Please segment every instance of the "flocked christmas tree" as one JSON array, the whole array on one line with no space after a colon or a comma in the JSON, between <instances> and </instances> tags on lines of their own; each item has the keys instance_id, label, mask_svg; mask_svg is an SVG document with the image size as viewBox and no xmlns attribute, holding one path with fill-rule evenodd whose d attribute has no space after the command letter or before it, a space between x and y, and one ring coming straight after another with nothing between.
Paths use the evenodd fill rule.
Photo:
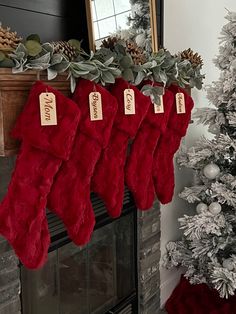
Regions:
<instances>
[{"instance_id":1,"label":"flocked christmas tree","mask_svg":"<svg viewBox=\"0 0 236 314\"><path fill-rule=\"evenodd\" d=\"M207 125L210 132L214 134L214 138L210 140L204 137L199 140L193 148L182 150L178 157L178 165L194 169L194 185L185 188L179 196L190 203L194 203L196 209L193 215L187 214L179 219L180 227L184 232L181 240L167 243L167 251L164 257L164 265L168 268L175 266L183 266L186 270L185 275L192 284L205 283L219 292L220 296L226 298L236 293L236 13L228 12L226 18L228 22L223 28L221 34L221 43L218 56L214 61L215 65L221 70L220 78L208 88L208 99L216 107L198 109L194 116L200 123Z\"/></svg>"}]
</instances>

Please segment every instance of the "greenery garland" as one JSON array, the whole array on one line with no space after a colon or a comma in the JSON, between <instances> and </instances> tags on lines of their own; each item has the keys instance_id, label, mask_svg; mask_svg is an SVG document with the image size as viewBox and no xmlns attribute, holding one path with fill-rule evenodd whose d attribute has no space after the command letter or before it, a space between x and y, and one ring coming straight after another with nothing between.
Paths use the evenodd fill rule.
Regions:
<instances>
[{"instance_id":1,"label":"greenery garland","mask_svg":"<svg viewBox=\"0 0 236 314\"><path fill-rule=\"evenodd\" d=\"M30 69L38 71L47 70L48 80L54 79L58 73L67 72L71 83L71 90L74 91L77 78L82 78L94 81L103 85L114 83L116 78L121 76L128 81L138 86L143 80L147 79L161 83L165 86L174 82L183 87L189 86L201 89L204 76L201 72L202 64L192 64L190 60L181 57L181 54L174 56L167 50L161 49L156 53L150 54L144 64L135 64L130 53L127 51L125 42L119 39L115 41L112 48L108 48L102 47L96 51L89 54L80 48L80 42L76 40L70 40L68 43L73 47L76 52L76 56L71 60L62 52L56 52L54 45L51 43L41 43L38 35L30 35L26 41L19 43L13 51L0 60L0 67L11 67L13 73L19 73Z\"/></svg>"}]
</instances>

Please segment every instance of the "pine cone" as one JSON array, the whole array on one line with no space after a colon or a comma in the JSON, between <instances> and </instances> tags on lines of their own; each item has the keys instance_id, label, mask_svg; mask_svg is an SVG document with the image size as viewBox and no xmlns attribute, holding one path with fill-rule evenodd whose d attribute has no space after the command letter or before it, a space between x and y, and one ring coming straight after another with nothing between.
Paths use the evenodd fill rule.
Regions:
<instances>
[{"instance_id":1,"label":"pine cone","mask_svg":"<svg viewBox=\"0 0 236 314\"><path fill-rule=\"evenodd\" d=\"M114 51L115 44L118 42L118 38L116 37L109 37L105 39L102 42L101 47L103 47L112 50L110 51Z\"/></svg>"},{"instance_id":2,"label":"pine cone","mask_svg":"<svg viewBox=\"0 0 236 314\"><path fill-rule=\"evenodd\" d=\"M73 61L77 56L78 54L76 48L66 41L58 41L54 42L51 42L54 48L54 53L60 53L67 57L69 61Z\"/></svg>"},{"instance_id":3,"label":"pine cone","mask_svg":"<svg viewBox=\"0 0 236 314\"><path fill-rule=\"evenodd\" d=\"M126 44L126 50L131 56L135 65L145 64L144 63L146 62L146 58L143 50L140 46L139 48L136 43L131 41L127 41Z\"/></svg>"},{"instance_id":4,"label":"pine cone","mask_svg":"<svg viewBox=\"0 0 236 314\"><path fill-rule=\"evenodd\" d=\"M193 67L197 67L199 65L203 66L203 61L200 55L197 53L194 54L193 50L190 48L188 49L183 51L179 54L181 58L181 59L185 59L190 61L193 66Z\"/></svg>"},{"instance_id":5,"label":"pine cone","mask_svg":"<svg viewBox=\"0 0 236 314\"><path fill-rule=\"evenodd\" d=\"M6 53L9 53L13 51L22 40L22 38L17 36L17 33L15 32L11 32L9 27L5 28L2 27L0 23L0 51L2 51Z\"/></svg>"}]
</instances>

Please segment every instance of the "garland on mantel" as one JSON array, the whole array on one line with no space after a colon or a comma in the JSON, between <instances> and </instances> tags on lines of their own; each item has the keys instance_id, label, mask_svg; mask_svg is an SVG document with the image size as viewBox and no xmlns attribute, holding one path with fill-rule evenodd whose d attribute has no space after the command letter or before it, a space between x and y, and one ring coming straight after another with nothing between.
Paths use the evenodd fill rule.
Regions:
<instances>
[{"instance_id":1,"label":"garland on mantel","mask_svg":"<svg viewBox=\"0 0 236 314\"><path fill-rule=\"evenodd\" d=\"M82 49L78 40L72 40L65 42L41 43L40 39L38 35L31 35L23 42L18 42L20 39L16 39L17 45L9 51L2 49L0 45L0 67L11 67L13 73L18 73L23 72L29 69L38 71L47 70L48 80L54 79L58 73L67 72L70 79L72 92L75 89L76 79L81 78L87 79L103 85L114 83L116 78L121 76L128 81L136 85L140 84L145 79L149 79L161 83L165 86L174 82L183 87L189 86L201 89L204 76L201 72L202 66L202 60L198 55L189 50L174 56L168 50L160 49L157 53L153 53L146 57L138 65L130 45L132 48L132 43L116 38L111 38L105 41L102 47L94 52L87 53ZM0 44L3 37L3 31L0 35ZM7 27L8 34L12 34ZM192 62L197 59L199 62Z\"/></svg>"}]
</instances>

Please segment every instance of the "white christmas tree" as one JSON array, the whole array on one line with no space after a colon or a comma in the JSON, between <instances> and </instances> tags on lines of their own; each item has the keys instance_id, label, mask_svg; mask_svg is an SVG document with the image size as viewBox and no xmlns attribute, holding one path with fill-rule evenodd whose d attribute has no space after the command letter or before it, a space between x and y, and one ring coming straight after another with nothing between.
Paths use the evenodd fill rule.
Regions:
<instances>
[{"instance_id":1,"label":"white christmas tree","mask_svg":"<svg viewBox=\"0 0 236 314\"><path fill-rule=\"evenodd\" d=\"M180 197L190 203L196 204L196 211L194 215L185 215L179 219L180 227L184 232L181 240L167 243L167 252L164 257L164 264L167 268L183 266L186 271L185 276L192 284L205 283L219 292L220 296L226 298L236 293L236 12L228 12L226 18L228 22L223 28L221 34L221 40L218 57L214 61L215 65L221 70L220 78L208 88L208 99L216 108L208 108L198 109L194 116L198 122L208 126L209 131L215 135L212 140L202 137L193 148L182 150L178 157L178 165L194 169L194 185L190 187L185 187Z\"/></svg>"}]
</instances>

